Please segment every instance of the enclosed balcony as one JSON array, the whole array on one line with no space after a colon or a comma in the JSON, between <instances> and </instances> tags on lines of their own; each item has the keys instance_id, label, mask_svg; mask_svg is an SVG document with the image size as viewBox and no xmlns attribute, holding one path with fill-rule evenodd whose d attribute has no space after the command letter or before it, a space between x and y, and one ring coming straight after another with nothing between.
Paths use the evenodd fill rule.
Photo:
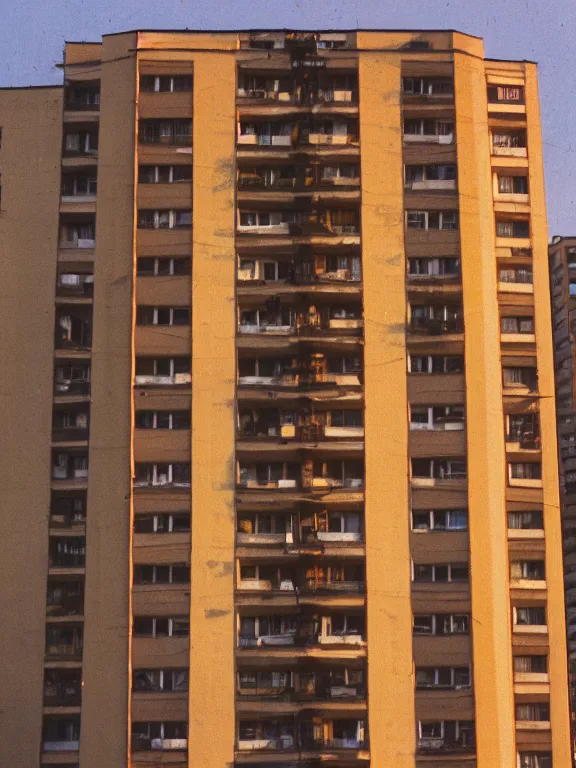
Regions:
<instances>
[{"instance_id":1,"label":"enclosed balcony","mask_svg":"<svg viewBox=\"0 0 576 768\"><path fill-rule=\"evenodd\" d=\"M89 412L86 405L80 404L76 406L55 407L53 412L52 439L53 443L64 442L68 442L87 441L89 434Z\"/></svg>"},{"instance_id":2,"label":"enclosed balcony","mask_svg":"<svg viewBox=\"0 0 576 768\"><path fill-rule=\"evenodd\" d=\"M290 544L294 542L294 537L292 525L292 519L289 514L260 511L261 512L251 512L237 511L237 526L236 541L237 545L265 545Z\"/></svg>"},{"instance_id":3,"label":"enclosed balcony","mask_svg":"<svg viewBox=\"0 0 576 768\"><path fill-rule=\"evenodd\" d=\"M348 188L352 190L360 188L360 166L355 163L339 163L334 165L315 163L314 164L282 165L261 164L255 165L241 165L237 178L237 185L239 190L305 192L339 190Z\"/></svg>"},{"instance_id":4,"label":"enclosed balcony","mask_svg":"<svg viewBox=\"0 0 576 768\"><path fill-rule=\"evenodd\" d=\"M300 488L302 481L302 470L301 465L295 462L275 462L269 463L261 462L255 463L239 462L237 480L239 488L252 489L272 489L287 490Z\"/></svg>"},{"instance_id":5,"label":"enclosed balcony","mask_svg":"<svg viewBox=\"0 0 576 768\"><path fill-rule=\"evenodd\" d=\"M312 481L312 489L351 489L364 490L364 464L362 460L346 459L344 460L326 460L328 461L317 460L313 462Z\"/></svg>"},{"instance_id":6,"label":"enclosed balcony","mask_svg":"<svg viewBox=\"0 0 576 768\"><path fill-rule=\"evenodd\" d=\"M54 370L54 394L60 396L86 396L90 394L91 371L91 367L90 363L75 362L68 363L59 361Z\"/></svg>"},{"instance_id":7,"label":"enclosed balcony","mask_svg":"<svg viewBox=\"0 0 576 768\"><path fill-rule=\"evenodd\" d=\"M44 717L42 736L42 752L73 752L79 750L80 738L80 715L70 715L65 717L51 716Z\"/></svg>"},{"instance_id":8,"label":"enclosed balcony","mask_svg":"<svg viewBox=\"0 0 576 768\"><path fill-rule=\"evenodd\" d=\"M83 627L80 625L48 625L46 631L46 647L45 654L47 659L78 660L82 658L83 644Z\"/></svg>"},{"instance_id":9,"label":"enclosed balcony","mask_svg":"<svg viewBox=\"0 0 576 768\"><path fill-rule=\"evenodd\" d=\"M508 451L519 451L530 450L537 451L541 449L539 417L539 413L512 413L507 415L506 420L506 442Z\"/></svg>"},{"instance_id":10,"label":"enclosed balcony","mask_svg":"<svg viewBox=\"0 0 576 768\"><path fill-rule=\"evenodd\" d=\"M319 593L363 594L365 590L365 570L362 564L350 564L344 565L328 563L308 568L305 573L301 589L302 593Z\"/></svg>"},{"instance_id":11,"label":"enclosed balcony","mask_svg":"<svg viewBox=\"0 0 576 768\"><path fill-rule=\"evenodd\" d=\"M76 303L78 299L88 299L93 296L94 276L91 270L86 272L74 271L60 271L57 279L56 296L63 299L69 298L71 303Z\"/></svg>"},{"instance_id":12,"label":"enclosed balcony","mask_svg":"<svg viewBox=\"0 0 576 768\"><path fill-rule=\"evenodd\" d=\"M66 616L79 616L83 615L84 600L84 582L77 578L57 578L49 577L48 581L47 598L46 602L47 606L47 617L53 616L57 617Z\"/></svg>"},{"instance_id":13,"label":"enclosed balcony","mask_svg":"<svg viewBox=\"0 0 576 768\"><path fill-rule=\"evenodd\" d=\"M71 481L81 483L85 483L88 478L88 456L87 452L74 451L76 452L55 452L53 456L52 479L59 481Z\"/></svg>"},{"instance_id":14,"label":"enclosed balcony","mask_svg":"<svg viewBox=\"0 0 576 768\"><path fill-rule=\"evenodd\" d=\"M84 526L86 519L87 500L85 491L52 491L50 506L50 528L65 528L77 526Z\"/></svg>"},{"instance_id":15,"label":"enclosed balcony","mask_svg":"<svg viewBox=\"0 0 576 768\"><path fill-rule=\"evenodd\" d=\"M326 355L322 353L315 353L302 359L294 358L256 358L240 357L238 363L238 386L256 386L301 387L308 390L328 386L348 388L361 387L363 383L363 360L361 355Z\"/></svg>"},{"instance_id":16,"label":"enclosed balcony","mask_svg":"<svg viewBox=\"0 0 576 768\"><path fill-rule=\"evenodd\" d=\"M327 105L354 105L358 103L358 78L356 73L342 74L334 74L324 71L320 72L310 71L308 80L295 80L292 76L280 77L263 74L240 74L237 95L240 103L251 102L308 107Z\"/></svg>"},{"instance_id":17,"label":"enclosed balcony","mask_svg":"<svg viewBox=\"0 0 576 768\"><path fill-rule=\"evenodd\" d=\"M355 296L344 297L342 301L331 305L313 304L304 301L300 304L284 305L278 297L271 297L264 306L249 308L245 304L239 308L239 334L266 333L277 335L282 334L306 336L319 335L360 335L363 324L363 316L362 307Z\"/></svg>"},{"instance_id":18,"label":"enclosed balcony","mask_svg":"<svg viewBox=\"0 0 576 768\"><path fill-rule=\"evenodd\" d=\"M466 414L464 405L446 405L438 406L410 405L410 431L460 431L465 429L465 422Z\"/></svg>"},{"instance_id":19,"label":"enclosed balcony","mask_svg":"<svg viewBox=\"0 0 576 768\"><path fill-rule=\"evenodd\" d=\"M277 719L240 719L238 723L237 750L241 752L265 751L276 752L291 752L297 748L296 731L296 726L293 718L286 717Z\"/></svg>"},{"instance_id":20,"label":"enclosed balcony","mask_svg":"<svg viewBox=\"0 0 576 768\"><path fill-rule=\"evenodd\" d=\"M493 156L514 157L527 157L526 130L507 130L498 128L492 130L490 134L491 144L491 152Z\"/></svg>"},{"instance_id":21,"label":"enclosed balcony","mask_svg":"<svg viewBox=\"0 0 576 768\"><path fill-rule=\"evenodd\" d=\"M300 540L305 543L313 543L318 542L324 545L358 544L364 542L364 521L363 514L355 511L341 510L330 510L324 509L319 511L309 512L301 511L300 516Z\"/></svg>"},{"instance_id":22,"label":"enclosed balcony","mask_svg":"<svg viewBox=\"0 0 576 768\"><path fill-rule=\"evenodd\" d=\"M80 161L88 162L87 158L96 158L98 153L98 128L90 124L82 125L69 123L64 126L63 156L65 166L71 164L66 162L66 158L76 158Z\"/></svg>"},{"instance_id":23,"label":"enclosed balcony","mask_svg":"<svg viewBox=\"0 0 576 768\"><path fill-rule=\"evenodd\" d=\"M523 703L516 703L515 711L516 729L521 730L535 731L550 730L551 726L550 719L550 704L547 702Z\"/></svg>"},{"instance_id":24,"label":"enclosed balcony","mask_svg":"<svg viewBox=\"0 0 576 768\"><path fill-rule=\"evenodd\" d=\"M61 568L65 569L84 568L86 556L86 542L85 537L50 537L49 546L49 568L54 569Z\"/></svg>"},{"instance_id":25,"label":"enclosed balcony","mask_svg":"<svg viewBox=\"0 0 576 768\"><path fill-rule=\"evenodd\" d=\"M510 560L510 589L537 589L541 590L546 588L546 573L544 560Z\"/></svg>"},{"instance_id":26,"label":"enclosed balcony","mask_svg":"<svg viewBox=\"0 0 576 768\"><path fill-rule=\"evenodd\" d=\"M148 488L169 489L190 488L191 484L191 467L190 463L137 463L135 467L134 483L134 488Z\"/></svg>"},{"instance_id":27,"label":"enclosed balcony","mask_svg":"<svg viewBox=\"0 0 576 768\"><path fill-rule=\"evenodd\" d=\"M418 721L417 754L424 755L474 754L475 750L475 726L474 721L462 720L438 720L434 721Z\"/></svg>"},{"instance_id":28,"label":"enclosed balcony","mask_svg":"<svg viewBox=\"0 0 576 768\"><path fill-rule=\"evenodd\" d=\"M265 615L261 616L239 616L238 648L254 648L266 646L294 646L299 624L299 617L295 615Z\"/></svg>"},{"instance_id":29,"label":"enclosed balcony","mask_svg":"<svg viewBox=\"0 0 576 768\"><path fill-rule=\"evenodd\" d=\"M251 118L245 115L239 120L238 131L238 146L243 148L260 146L292 148L298 147L305 151L315 150L324 148L337 149L341 152L347 148L358 147L359 143L358 123L356 119L311 117L290 119L282 118L274 120L259 118Z\"/></svg>"},{"instance_id":30,"label":"enclosed balcony","mask_svg":"<svg viewBox=\"0 0 576 768\"><path fill-rule=\"evenodd\" d=\"M90 307L85 307L79 306L65 310L58 309L56 315L55 340L55 348L59 350L83 350L87 351L91 349L92 341L92 315Z\"/></svg>"},{"instance_id":31,"label":"enclosed balcony","mask_svg":"<svg viewBox=\"0 0 576 768\"><path fill-rule=\"evenodd\" d=\"M59 248L63 250L68 249L91 250L95 248L95 224L94 217L89 217L69 214L65 217L62 217L60 232L60 237Z\"/></svg>"},{"instance_id":32,"label":"enclosed balcony","mask_svg":"<svg viewBox=\"0 0 576 768\"><path fill-rule=\"evenodd\" d=\"M457 169L455 164L445 164L441 165L405 165L405 180L404 185L406 190L415 192L420 191L455 191L457 188Z\"/></svg>"},{"instance_id":33,"label":"enclosed balcony","mask_svg":"<svg viewBox=\"0 0 576 768\"><path fill-rule=\"evenodd\" d=\"M328 411L318 410L266 408L240 408L237 437L241 440L288 440L317 442L325 440L342 439L358 439L364 436L362 409L348 409Z\"/></svg>"},{"instance_id":34,"label":"enclosed balcony","mask_svg":"<svg viewBox=\"0 0 576 768\"><path fill-rule=\"evenodd\" d=\"M467 479L467 463L465 457L456 457L452 458L411 458L411 483L413 487L423 487L439 485L456 482L459 483L465 483Z\"/></svg>"},{"instance_id":35,"label":"enclosed balcony","mask_svg":"<svg viewBox=\"0 0 576 768\"><path fill-rule=\"evenodd\" d=\"M251 235L281 237L292 236L323 237L360 236L360 221L358 209L352 208L322 208L306 211L299 211L283 209L269 210L248 210L244 208L238 211L237 235Z\"/></svg>"},{"instance_id":36,"label":"enclosed balcony","mask_svg":"<svg viewBox=\"0 0 576 768\"><path fill-rule=\"evenodd\" d=\"M303 748L311 751L350 750L368 750L368 742L365 721L361 719L323 719L319 722L301 722L301 729Z\"/></svg>"},{"instance_id":37,"label":"enclosed balcony","mask_svg":"<svg viewBox=\"0 0 576 768\"><path fill-rule=\"evenodd\" d=\"M191 385L191 357L151 357L137 356L134 382L135 386L176 386Z\"/></svg>"},{"instance_id":38,"label":"enclosed balcony","mask_svg":"<svg viewBox=\"0 0 576 768\"><path fill-rule=\"evenodd\" d=\"M92 203L96 201L97 185L96 170L91 168L90 170L85 170L77 169L65 172L62 177L61 192L61 203Z\"/></svg>"},{"instance_id":39,"label":"enclosed balcony","mask_svg":"<svg viewBox=\"0 0 576 768\"><path fill-rule=\"evenodd\" d=\"M327 616L322 617L319 631L317 639L319 644L323 646L355 646L362 647L366 645L367 634L366 633L366 621L364 613L333 613Z\"/></svg>"},{"instance_id":40,"label":"enclosed balcony","mask_svg":"<svg viewBox=\"0 0 576 768\"><path fill-rule=\"evenodd\" d=\"M82 675L81 670L75 669L47 669L45 672L44 685L44 705L48 707L64 706L67 707L79 706L81 701L82 679Z\"/></svg>"},{"instance_id":41,"label":"enclosed balcony","mask_svg":"<svg viewBox=\"0 0 576 768\"><path fill-rule=\"evenodd\" d=\"M460 280L461 274L460 258L456 257L408 257L408 275L409 287L412 285L428 285L438 283L448 283L452 284Z\"/></svg>"},{"instance_id":42,"label":"enclosed balcony","mask_svg":"<svg viewBox=\"0 0 576 768\"><path fill-rule=\"evenodd\" d=\"M158 145L188 147L192 146L192 119L188 118L180 119L145 119L139 121L139 143L145 145Z\"/></svg>"},{"instance_id":43,"label":"enclosed balcony","mask_svg":"<svg viewBox=\"0 0 576 768\"><path fill-rule=\"evenodd\" d=\"M76 82L67 84L65 90L65 110L76 111L97 111L100 107L100 83L97 81L90 81L86 82Z\"/></svg>"},{"instance_id":44,"label":"enclosed balcony","mask_svg":"<svg viewBox=\"0 0 576 768\"><path fill-rule=\"evenodd\" d=\"M454 98L454 84L452 79L447 77L402 77L402 95L404 101L416 100L440 102L444 101L451 102Z\"/></svg>"},{"instance_id":45,"label":"enclosed balcony","mask_svg":"<svg viewBox=\"0 0 576 768\"><path fill-rule=\"evenodd\" d=\"M409 308L409 314L408 333L413 336L443 336L463 333L464 327L462 306L458 304L450 305L435 304L431 305L417 304L412 303Z\"/></svg>"},{"instance_id":46,"label":"enclosed balcony","mask_svg":"<svg viewBox=\"0 0 576 768\"><path fill-rule=\"evenodd\" d=\"M442 144L446 145L454 143L455 128L454 121L447 119L438 119L426 117L412 117L404 119L404 123L403 138L404 144L418 144L422 143L431 144Z\"/></svg>"},{"instance_id":47,"label":"enclosed balcony","mask_svg":"<svg viewBox=\"0 0 576 768\"><path fill-rule=\"evenodd\" d=\"M188 747L188 722L132 722L131 749L132 753L144 751L186 751Z\"/></svg>"},{"instance_id":48,"label":"enclosed balcony","mask_svg":"<svg viewBox=\"0 0 576 768\"><path fill-rule=\"evenodd\" d=\"M353 253L345 253L341 255L325 254L312 255L304 245L299 251L271 256L264 258L245 256L239 257L237 278L239 283L245 287L265 284L296 285L310 285L336 283L337 285L349 283L358 284L361 280L361 257Z\"/></svg>"},{"instance_id":49,"label":"enclosed balcony","mask_svg":"<svg viewBox=\"0 0 576 768\"><path fill-rule=\"evenodd\" d=\"M258 670L240 670L237 676L237 694L240 701L247 700L271 701L288 698L294 701L351 701L364 699L366 695L365 672L363 667L336 666L328 668L323 666L313 671L295 671L282 669Z\"/></svg>"}]
</instances>

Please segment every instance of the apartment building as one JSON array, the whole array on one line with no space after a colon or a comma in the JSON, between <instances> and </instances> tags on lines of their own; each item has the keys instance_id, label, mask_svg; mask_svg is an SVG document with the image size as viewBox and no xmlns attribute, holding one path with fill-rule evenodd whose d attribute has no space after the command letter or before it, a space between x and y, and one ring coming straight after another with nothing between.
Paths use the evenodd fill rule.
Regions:
<instances>
[{"instance_id":1,"label":"apartment building","mask_svg":"<svg viewBox=\"0 0 576 768\"><path fill-rule=\"evenodd\" d=\"M576 352L574 345L574 317L576 289L576 237L552 237L550 248L550 285L551 289L558 439L564 559L566 612L569 663L571 678L572 718L576 710L576 689L574 683L576 649L575 552L576 506L575 441L574 360Z\"/></svg>"},{"instance_id":2,"label":"apartment building","mask_svg":"<svg viewBox=\"0 0 576 768\"><path fill-rule=\"evenodd\" d=\"M0 90L3 373L3 599L0 752L6 765L91 768L132 766L302 768L328 761L337 768L565 768L571 759L546 226L536 66L529 62L486 60L481 39L451 31L241 32L135 31L65 46L63 87Z\"/></svg>"}]
</instances>

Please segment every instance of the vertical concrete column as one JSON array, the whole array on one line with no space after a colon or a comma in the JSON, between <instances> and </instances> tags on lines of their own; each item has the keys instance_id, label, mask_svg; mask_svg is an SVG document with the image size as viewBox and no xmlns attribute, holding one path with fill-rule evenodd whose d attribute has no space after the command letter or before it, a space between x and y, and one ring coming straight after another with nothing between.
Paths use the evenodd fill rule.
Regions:
<instances>
[{"instance_id":1,"label":"vertical concrete column","mask_svg":"<svg viewBox=\"0 0 576 768\"><path fill-rule=\"evenodd\" d=\"M406 315L401 108L400 100L401 74L399 57L375 52L362 52L359 56L360 133L362 194L362 250L365 347L364 351L366 500L365 512L368 656L368 711L372 768L408 768L415 765L415 727L409 531L408 422L405 326ZM364 47L364 40L358 40L358 48Z\"/></svg>"},{"instance_id":2,"label":"vertical concrete column","mask_svg":"<svg viewBox=\"0 0 576 768\"><path fill-rule=\"evenodd\" d=\"M130 602L132 365L133 361L134 240L136 58L129 53L136 47L136 34L104 37L102 53L101 104L98 161L98 185L92 363L92 391L87 514L87 539L82 711L80 755L82 768L123 768L128 761L130 659L129 654Z\"/></svg>"},{"instance_id":3,"label":"vertical concrete column","mask_svg":"<svg viewBox=\"0 0 576 768\"><path fill-rule=\"evenodd\" d=\"M0 213L1 348L0 385L0 423L2 467L0 498L2 513L2 535L0 547L0 565L2 620L0 624L0 653L3 660L0 694L0 763L7 765L38 766L42 728L46 606L46 581L48 565L48 524L50 503L52 402L53 394L54 304L56 277L62 129L62 88L0 89L0 122L3 132L0 162L2 177L2 209Z\"/></svg>"},{"instance_id":4,"label":"vertical concrete column","mask_svg":"<svg viewBox=\"0 0 576 768\"><path fill-rule=\"evenodd\" d=\"M541 437L542 443L542 476L544 499L545 552L547 591L547 618L549 638L550 713L552 732L553 764L570 766L571 762L569 704L561 525L556 427L553 350L548 262L548 238L542 153L541 127L536 64L525 64L525 90L529 168L529 188L531 211L531 234L533 257L534 293Z\"/></svg>"},{"instance_id":5,"label":"vertical concrete column","mask_svg":"<svg viewBox=\"0 0 576 768\"><path fill-rule=\"evenodd\" d=\"M465 352L468 459L468 490L474 680L478 768L516 768L508 567L507 534L505 502L506 475L495 242L485 75L483 59L455 53L454 67L462 276L465 332Z\"/></svg>"},{"instance_id":6,"label":"vertical concrete column","mask_svg":"<svg viewBox=\"0 0 576 768\"><path fill-rule=\"evenodd\" d=\"M224 768L234 762L235 721L234 716L234 650L235 646L234 591L235 377L235 338L236 330L235 285L235 96L236 70L234 53L206 53L194 55L193 204L192 352L192 539L190 631L189 764L206 768Z\"/></svg>"}]
</instances>

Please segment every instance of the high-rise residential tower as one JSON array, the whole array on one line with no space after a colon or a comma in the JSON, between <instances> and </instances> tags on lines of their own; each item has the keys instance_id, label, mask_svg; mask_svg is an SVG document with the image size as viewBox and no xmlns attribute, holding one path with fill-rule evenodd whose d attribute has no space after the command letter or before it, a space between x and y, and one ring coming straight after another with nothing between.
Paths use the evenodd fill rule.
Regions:
<instances>
[{"instance_id":1,"label":"high-rise residential tower","mask_svg":"<svg viewBox=\"0 0 576 768\"><path fill-rule=\"evenodd\" d=\"M64 87L0 90L2 401L3 510L0 735L1 765L23 767L303 768L325 762L339 768L566 768L571 760L546 223L536 68L533 63L484 59L482 40L452 31L246 32L134 31L65 46Z\"/></svg>"}]
</instances>

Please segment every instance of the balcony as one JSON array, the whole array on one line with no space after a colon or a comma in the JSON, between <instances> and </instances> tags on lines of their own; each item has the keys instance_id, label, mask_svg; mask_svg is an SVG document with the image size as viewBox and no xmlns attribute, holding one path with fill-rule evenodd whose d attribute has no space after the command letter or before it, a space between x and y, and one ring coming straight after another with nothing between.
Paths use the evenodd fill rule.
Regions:
<instances>
[{"instance_id":1,"label":"balcony","mask_svg":"<svg viewBox=\"0 0 576 768\"><path fill-rule=\"evenodd\" d=\"M59 350L90 350L92 343L92 324L91 313L88 308L77 307L72 313L57 312L55 334L55 348Z\"/></svg>"},{"instance_id":2,"label":"balcony","mask_svg":"<svg viewBox=\"0 0 576 768\"><path fill-rule=\"evenodd\" d=\"M61 453L55 454L55 462L52 468L52 479L59 481L69 481L83 483L87 481L88 477L88 458L87 454L77 455Z\"/></svg>"},{"instance_id":3,"label":"balcony","mask_svg":"<svg viewBox=\"0 0 576 768\"><path fill-rule=\"evenodd\" d=\"M47 599L47 607L46 612L48 617L79 616L83 616L84 602L84 591L82 582L55 582L49 581Z\"/></svg>"},{"instance_id":4,"label":"balcony","mask_svg":"<svg viewBox=\"0 0 576 768\"><path fill-rule=\"evenodd\" d=\"M94 280L94 274L65 272L59 272L56 290L56 296L59 298L92 298L93 294Z\"/></svg>"},{"instance_id":5,"label":"balcony","mask_svg":"<svg viewBox=\"0 0 576 768\"><path fill-rule=\"evenodd\" d=\"M497 131L491 131L491 152L494 157L527 157L526 135L525 131Z\"/></svg>"},{"instance_id":6,"label":"balcony","mask_svg":"<svg viewBox=\"0 0 576 768\"><path fill-rule=\"evenodd\" d=\"M291 646L295 644L295 631L293 632L287 632L279 634L263 635L240 635L238 638L238 648L250 648L268 646Z\"/></svg>"},{"instance_id":7,"label":"balcony","mask_svg":"<svg viewBox=\"0 0 576 768\"><path fill-rule=\"evenodd\" d=\"M60 537L62 538L51 537L49 545L49 568L64 568L68 569L81 568L85 568L86 548L86 541L84 537Z\"/></svg>"},{"instance_id":8,"label":"balcony","mask_svg":"<svg viewBox=\"0 0 576 768\"><path fill-rule=\"evenodd\" d=\"M65 396L90 395L90 376L91 372L89 364L75 364L60 364L56 365L54 379L54 394Z\"/></svg>"},{"instance_id":9,"label":"balcony","mask_svg":"<svg viewBox=\"0 0 576 768\"><path fill-rule=\"evenodd\" d=\"M464 332L464 325L462 317L457 317L442 319L423 317L412 317L409 322L408 327L408 333L412 335L423 336L440 336L454 334L460 334Z\"/></svg>"},{"instance_id":10,"label":"balcony","mask_svg":"<svg viewBox=\"0 0 576 768\"><path fill-rule=\"evenodd\" d=\"M65 111L98 111L100 108L100 89L91 85L71 84L66 87L64 106Z\"/></svg>"},{"instance_id":11,"label":"balcony","mask_svg":"<svg viewBox=\"0 0 576 768\"><path fill-rule=\"evenodd\" d=\"M83 628L80 626L67 627L57 626L48 626L46 634L46 645L45 654L48 659L61 659L76 660L81 659L83 648Z\"/></svg>"},{"instance_id":12,"label":"balcony","mask_svg":"<svg viewBox=\"0 0 576 768\"><path fill-rule=\"evenodd\" d=\"M462 740L455 740L439 737L420 737L417 742L417 753L421 755L434 755L473 754L475 751L475 742L474 738Z\"/></svg>"},{"instance_id":13,"label":"balcony","mask_svg":"<svg viewBox=\"0 0 576 768\"><path fill-rule=\"evenodd\" d=\"M77 670L53 669L48 669L45 674L44 687L44 706L51 707L63 706L70 707L80 706L82 685L81 676L81 671Z\"/></svg>"}]
</instances>

